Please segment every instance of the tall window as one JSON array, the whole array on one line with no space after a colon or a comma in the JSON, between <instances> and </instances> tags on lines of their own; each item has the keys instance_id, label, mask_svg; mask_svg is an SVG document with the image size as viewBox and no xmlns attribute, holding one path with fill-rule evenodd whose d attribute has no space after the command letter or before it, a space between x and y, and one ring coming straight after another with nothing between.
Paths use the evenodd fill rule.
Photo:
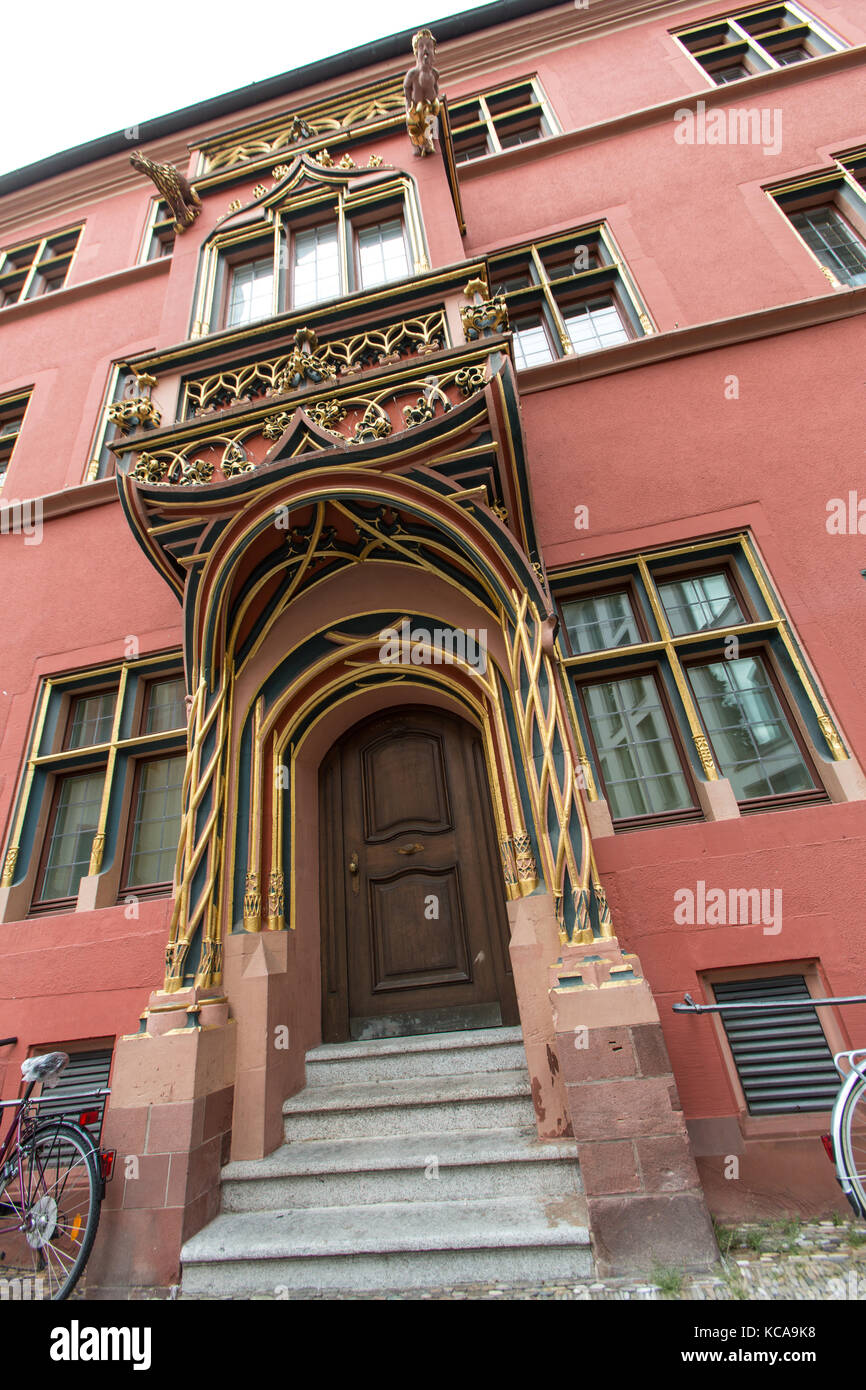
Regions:
<instances>
[{"instance_id":1,"label":"tall window","mask_svg":"<svg viewBox=\"0 0 866 1390\"><path fill-rule=\"evenodd\" d=\"M638 299L635 289L606 229L598 225L489 257L491 291L506 298L514 344L515 365L520 370L548 363L564 356L588 354L620 344L651 330L650 322Z\"/></svg>"},{"instance_id":2,"label":"tall window","mask_svg":"<svg viewBox=\"0 0 866 1390\"><path fill-rule=\"evenodd\" d=\"M168 884L172 882L181 819L181 793L185 762L184 754L143 762L138 769L136 791L134 797L135 808L125 886L131 888Z\"/></svg>"},{"instance_id":3,"label":"tall window","mask_svg":"<svg viewBox=\"0 0 866 1390\"><path fill-rule=\"evenodd\" d=\"M558 131L558 126L538 80L531 79L492 90L471 99L459 100L449 105L448 112L453 138L455 161L460 164L521 145L534 142Z\"/></svg>"},{"instance_id":4,"label":"tall window","mask_svg":"<svg viewBox=\"0 0 866 1390\"><path fill-rule=\"evenodd\" d=\"M357 232L357 250L361 288L371 288L405 278L410 274L405 236L402 219L393 218L387 221L361 227Z\"/></svg>"},{"instance_id":5,"label":"tall window","mask_svg":"<svg viewBox=\"0 0 866 1390\"><path fill-rule=\"evenodd\" d=\"M616 827L626 828L700 816L697 782L707 776L728 778L743 812L825 798L814 749L826 744L819 718L827 717L814 686L806 683L799 655L746 536L675 551L661 551L575 570L580 586L562 590L559 604L582 732ZM808 709L814 748L801 732L804 706Z\"/></svg>"},{"instance_id":6,"label":"tall window","mask_svg":"<svg viewBox=\"0 0 866 1390\"><path fill-rule=\"evenodd\" d=\"M55 234L0 252L0 307L4 307L52 293L63 288L82 228L78 227L70 231Z\"/></svg>"},{"instance_id":7,"label":"tall window","mask_svg":"<svg viewBox=\"0 0 866 1390\"><path fill-rule=\"evenodd\" d=\"M246 262L232 267L230 274L226 315L226 326L230 327L259 320L273 314L274 265L271 256Z\"/></svg>"},{"instance_id":8,"label":"tall window","mask_svg":"<svg viewBox=\"0 0 866 1390\"><path fill-rule=\"evenodd\" d=\"M23 423L31 392L29 390L0 397L0 490L2 488Z\"/></svg>"},{"instance_id":9,"label":"tall window","mask_svg":"<svg viewBox=\"0 0 866 1390\"><path fill-rule=\"evenodd\" d=\"M176 234L174 223L174 215L169 208L167 203L161 200L151 200L140 260L150 261L170 256L174 249Z\"/></svg>"},{"instance_id":10,"label":"tall window","mask_svg":"<svg viewBox=\"0 0 866 1390\"><path fill-rule=\"evenodd\" d=\"M336 222L305 229L294 233L292 286L291 295L293 307L301 307L334 298L340 293L341 283L339 237Z\"/></svg>"},{"instance_id":11,"label":"tall window","mask_svg":"<svg viewBox=\"0 0 866 1390\"><path fill-rule=\"evenodd\" d=\"M128 890L147 895L170 891L180 826L187 723L183 681L175 652L50 680L43 686L24 778L13 818L9 844L25 850L25 858L16 863L15 881L33 881L31 912L38 914L73 910L83 876L108 872L121 895Z\"/></svg>"},{"instance_id":12,"label":"tall window","mask_svg":"<svg viewBox=\"0 0 866 1390\"><path fill-rule=\"evenodd\" d=\"M845 47L844 43L830 30L796 2L759 5L732 12L728 17L708 21L676 31L675 36L716 84L723 85L758 73L805 62Z\"/></svg>"}]
</instances>

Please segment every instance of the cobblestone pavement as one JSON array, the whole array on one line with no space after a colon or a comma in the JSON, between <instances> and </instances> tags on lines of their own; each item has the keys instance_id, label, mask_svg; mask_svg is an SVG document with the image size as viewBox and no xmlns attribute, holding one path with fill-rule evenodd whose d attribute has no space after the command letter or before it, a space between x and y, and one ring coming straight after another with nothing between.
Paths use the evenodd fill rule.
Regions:
<instances>
[{"instance_id":1,"label":"cobblestone pavement","mask_svg":"<svg viewBox=\"0 0 866 1390\"><path fill-rule=\"evenodd\" d=\"M540 1285L516 1283L466 1285L458 1287L395 1291L342 1292L309 1290L253 1295L253 1299L286 1298L290 1300L357 1301L557 1300L562 1301L632 1300L687 1300L710 1301L749 1300L866 1300L866 1228L849 1223L824 1222L807 1225L789 1222L716 1229L724 1257L717 1274L691 1278L674 1269L656 1270L653 1278L600 1280L591 1282Z\"/></svg>"}]
</instances>

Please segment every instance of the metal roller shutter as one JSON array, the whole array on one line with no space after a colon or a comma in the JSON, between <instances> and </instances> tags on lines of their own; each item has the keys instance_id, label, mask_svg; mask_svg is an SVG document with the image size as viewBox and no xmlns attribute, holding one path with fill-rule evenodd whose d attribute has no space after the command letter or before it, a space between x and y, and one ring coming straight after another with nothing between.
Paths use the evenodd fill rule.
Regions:
<instances>
[{"instance_id":1,"label":"metal roller shutter","mask_svg":"<svg viewBox=\"0 0 866 1390\"><path fill-rule=\"evenodd\" d=\"M758 1115L827 1110L832 1108L840 1082L816 1009L808 1004L801 1009L776 1012L764 1010L741 1010L721 1016L750 1113ZM805 979L801 974L759 979L712 983L717 1003L744 1003L753 1000L811 999Z\"/></svg>"},{"instance_id":2,"label":"metal roller shutter","mask_svg":"<svg viewBox=\"0 0 866 1390\"><path fill-rule=\"evenodd\" d=\"M80 1111L98 1109L98 1120L86 1127L97 1145L100 1137L106 1098L96 1096L78 1101L65 1101L64 1097L72 1093L93 1092L108 1085L112 1054L111 1049L72 1053L68 1064L61 1075L57 1086L50 1090L44 1088L42 1094L49 1099L38 1106L39 1118L59 1116L67 1111L70 1117L77 1120ZM62 1044L56 1050L63 1051Z\"/></svg>"}]
</instances>

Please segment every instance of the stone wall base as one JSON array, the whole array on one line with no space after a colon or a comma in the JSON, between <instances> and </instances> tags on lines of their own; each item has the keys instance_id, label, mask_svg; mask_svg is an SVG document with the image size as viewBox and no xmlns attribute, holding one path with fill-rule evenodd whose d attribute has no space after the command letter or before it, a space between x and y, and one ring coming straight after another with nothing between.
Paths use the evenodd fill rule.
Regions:
<instances>
[{"instance_id":1,"label":"stone wall base","mask_svg":"<svg viewBox=\"0 0 866 1390\"><path fill-rule=\"evenodd\" d=\"M551 974L557 1048L587 1201L589 1223L598 1272L602 1277L651 1272L654 1267L666 1265L695 1272L713 1268L719 1257L697 1168L690 1148L686 1127L654 1000L635 956L622 954L615 939L564 948Z\"/></svg>"},{"instance_id":2,"label":"stone wall base","mask_svg":"<svg viewBox=\"0 0 866 1390\"><path fill-rule=\"evenodd\" d=\"M96 1243L86 1271L86 1292L144 1288L166 1288L179 1282L181 1245L218 1214L220 1202L220 1171L229 1158L234 1090L236 1024L228 1018L228 1003L212 991L187 990L174 995L154 994L145 1015L145 1032L119 1039L115 1054L111 1099L103 1136L104 1147L117 1149L114 1174L107 1186Z\"/></svg>"}]
</instances>

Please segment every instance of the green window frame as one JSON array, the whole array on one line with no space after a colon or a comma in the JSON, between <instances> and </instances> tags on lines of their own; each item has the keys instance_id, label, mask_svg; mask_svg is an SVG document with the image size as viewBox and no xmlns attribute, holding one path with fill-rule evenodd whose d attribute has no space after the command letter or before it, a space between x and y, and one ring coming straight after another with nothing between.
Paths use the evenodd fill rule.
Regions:
<instances>
[{"instance_id":1,"label":"green window frame","mask_svg":"<svg viewBox=\"0 0 866 1390\"><path fill-rule=\"evenodd\" d=\"M539 79L535 76L486 90L474 96L448 103L448 116L452 134L455 162L459 164L501 153L516 146L535 142L561 131Z\"/></svg>"},{"instance_id":2,"label":"green window frame","mask_svg":"<svg viewBox=\"0 0 866 1390\"><path fill-rule=\"evenodd\" d=\"M10 393L0 398L0 491L3 486L13 454L21 432L32 391L31 389Z\"/></svg>"},{"instance_id":3,"label":"green window frame","mask_svg":"<svg viewBox=\"0 0 866 1390\"><path fill-rule=\"evenodd\" d=\"M44 680L39 695L23 775L18 789L4 864L3 886L32 882L29 915L72 911L83 876L109 872L117 877L119 900L127 890L147 896L171 892L171 875L133 889L126 881L138 825L154 821L155 797L142 804L139 788L154 792L143 769L159 761L179 760L172 767L177 788L170 814L169 840L173 835L175 853L180 820L173 803L178 799L186 753L187 727L181 653L169 651ZM159 871L164 870L170 845L160 842ZM76 815L76 805L87 814Z\"/></svg>"},{"instance_id":4,"label":"green window frame","mask_svg":"<svg viewBox=\"0 0 866 1390\"><path fill-rule=\"evenodd\" d=\"M560 644L573 702L579 752L590 800L606 795L615 829L633 829L675 819L700 818L698 783L728 777L742 814L828 799L820 773L821 760L843 760L848 754L747 532L561 570L552 577L561 623ZM681 781L670 748L674 745L682 772Z\"/></svg>"}]
</instances>

